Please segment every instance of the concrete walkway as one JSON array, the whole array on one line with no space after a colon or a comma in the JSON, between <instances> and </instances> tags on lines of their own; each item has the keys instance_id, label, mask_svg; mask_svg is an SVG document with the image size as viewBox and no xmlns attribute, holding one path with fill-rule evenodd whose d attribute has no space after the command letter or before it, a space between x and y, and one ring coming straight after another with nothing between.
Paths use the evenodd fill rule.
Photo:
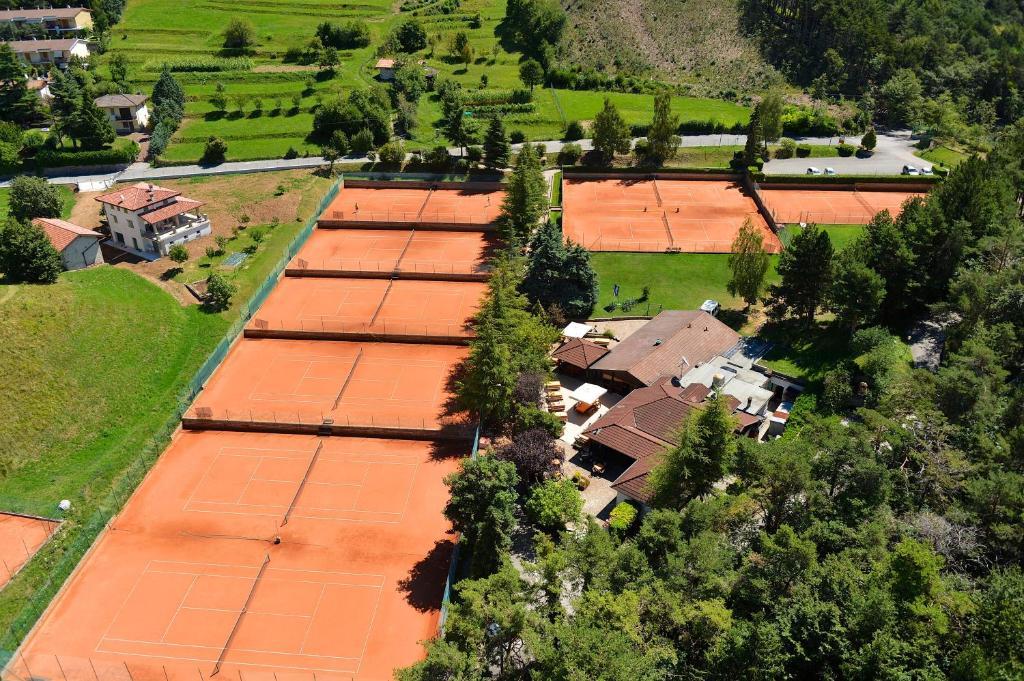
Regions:
<instances>
[{"instance_id":1,"label":"concrete walkway","mask_svg":"<svg viewBox=\"0 0 1024 681\"><path fill-rule=\"evenodd\" d=\"M85 191L94 191L109 188L114 182L152 180L211 175L239 174L313 168L326 164L323 159L318 156L290 159L273 159L224 163L217 165L192 165L156 167L149 163L135 163L120 173L67 175L47 178L51 184L77 184ZM906 163L923 164L922 160L913 155L913 142L909 131L879 135L875 154L869 159L846 158L796 159L772 160L765 164L764 171L769 174L802 173L811 165L834 167L840 174L898 174ZM717 135L686 135L681 138L681 147L745 145L745 135L721 134ZM837 144L837 138L815 137L794 138L799 144L822 145ZM569 143L559 140L550 140L531 144L544 144L548 153L556 153ZM370 163L367 157L347 156L338 159L337 163ZM592 139L584 139L576 142L585 152L593 148ZM848 143L859 144L859 137L847 137ZM450 147L449 152L456 156L460 154L460 148ZM514 144L512 149L519 150L523 144ZM8 182L0 182L0 187L10 186ZM634 142L645 138L634 138Z\"/></svg>"}]
</instances>

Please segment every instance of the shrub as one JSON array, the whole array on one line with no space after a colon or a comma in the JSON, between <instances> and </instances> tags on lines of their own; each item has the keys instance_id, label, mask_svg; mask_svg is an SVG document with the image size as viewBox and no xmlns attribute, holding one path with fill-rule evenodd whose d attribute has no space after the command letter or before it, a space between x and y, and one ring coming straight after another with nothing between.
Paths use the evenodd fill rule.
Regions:
<instances>
[{"instance_id":1,"label":"shrub","mask_svg":"<svg viewBox=\"0 0 1024 681\"><path fill-rule=\"evenodd\" d=\"M862 355L889 344L897 340L891 333L884 328L880 327L870 327L857 331L853 336L851 342L851 348L856 355Z\"/></svg>"},{"instance_id":2,"label":"shrub","mask_svg":"<svg viewBox=\"0 0 1024 681\"><path fill-rule=\"evenodd\" d=\"M856 149L854 146L846 143L837 145L837 151L840 157L850 157L855 153Z\"/></svg>"},{"instance_id":3,"label":"shrub","mask_svg":"<svg viewBox=\"0 0 1024 681\"><path fill-rule=\"evenodd\" d=\"M404 163L406 155L404 145L401 140L396 140L381 146L378 152L379 159L382 163L399 167Z\"/></svg>"},{"instance_id":4,"label":"shrub","mask_svg":"<svg viewBox=\"0 0 1024 681\"><path fill-rule=\"evenodd\" d=\"M553 437L561 437L564 427L558 417L551 413L530 405L518 405L513 426L514 432L522 432L533 429L541 429L546 431Z\"/></svg>"},{"instance_id":5,"label":"shrub","mask_svg":"<svg viewBox=\"0 0 1024 681\"><path fill-rule=\"evenodd\" d=\"M861 147L867 151L872 151L875 147L877 143L877 137L874 128L869 128L862 137L861 142Z\"/></svg>"},{"instance_id":6,"label":"shrub","mask_svg":"<svg viewBox=\"0 0 1024 681\"><path fill-rule=\"evenodd\" d=\"M283 157L285 159L294 159L299 156L299 152L293 147L289 146L288 150L285 153Z\"/></svg>"},{"instance_id":7,"label":"shrub","mask_svg":"<svg viewBox=\"0 0 1024 681\"><path fill-rule=\"evenodd\" d=\"M571 478L577 489L581 491L585 490L589 487L590 483L590 478L582 474L578 471L576 471Z\"/></svg>"},{"instance_id":8,"label":"shrub","mask_svg":"<svg viewBox=\"0 0 1024 681\"><path fill-rule=\"evenodd\" d=\"M213 246L207 246L204 251L205 256L209 259L212 259L218 256L219 254L217 247Z\"/></svg>"},{"instance_id":9,"label":"shrub","mask_svg":"<svg viewBox=\"0 0 1024 681\"><path fill-rule=\"evenodd\" d=\"M204 151L200 162L204 164L219 164L225 161L228 148L227 142L218 137L214 136L210 136L205 144Z\"/></svg>"},{"instance_id":10,"label":"shrub","mask_svg":"<svg viewBox=\"0 0 1024 681\"><path fill-rule=\"evenodd\" d=\"M223 32L224 40L224 47L231 49L242 49L247 48L255 43L255 30L250 22L237 18L232 18Z\"/></svg>"},{"instance_id":11,"label":"shrub","mask_svg":"<svg viewBox=\"0 0 1024 681\"><path fill-rule=\"evenodd\" d=\"M514 130L509 133L509 138L511 143L516 144L525 142L526 138L525 133L519 130Z\"/></svg>"},{"instance_id":12,"label":"shrub","mask_svg":"<svg viewBox=\"0 0 1024 681\"><path fill-rule=\"evenodd\" d=\"M624 501L616 505L611 512L609 518L609 529L615 536L621 540L625 537L635 524L638 516L638 509L632 503Z\"/></svg>"},{"instance_id":13,"label":"shrub","mask_svg":"<svg viewBox=\"0 0 1024 681\"><path fill-rule=\"evenodd\" d=\"M810 145L798 145L796 148L796 156L800 158L806 158L810 156L812 151Z\"/></svg>"},{"instance_id":14,"label":"shrub","mask_svg":"<svg viewBox=\"0 0 1024 681\"><path fill-rule=\"evenodd\" d=\"M364 128L353 136L350 143L352 153L359 155L365 155L373 148L374 144L373 133L368 129Z\"/></svg>"},{"instance_id":15,"label":"shrub","mask_svg":"<svg viewBox=\"0 0 1024 681\"><path fill-rule=\"evenodd\" d=\"M423 156L425 162L431 165L446 166L450 163L451 157L447 148L442 145L438 145L426 152Z\"/></svg>"},{"instance_id":16,"label":"shrub","mask_svg":"<svg viewBox=\"0 0 1024 681\"><path fill-rule=\"evenodd\" d=\"M796 143L793 139L786 137L782 137L779 141L779 146L776 152L776 158L786 159L794 157L796 153Z\"/></svg>"},{"instance_id":17,"label":"shrub","mask_svg":"<svg viewBox=\"0 0 1024 681\"><path fill-rule=\"evenodd\" d=\"M225 310L230 306L232 296L236 293L237 287L224 276L219 273L212 273L207 280L207 289L203 304L205 310L217 312Z\"/></svg>"},{"instance_id":18,"label":"shrub","mask_svg":"<svg viewBox=\"0 0 1024 681\"><path fill-rule=\"evenodd\" d=\"M28 176L18 176L11 183L9 194L9 215L16 220L25 221L37 218L59 218L62 213L62 197L57 187L50 184L43 178Z\"/></svg>"},{"instance_id":19,"label":"shrub","mask_svg":"<svg viewBox=\"0 0 1024 681\"><path fill-rule=\"evenodd\" d=\"M472 145L466 148L466 158L472 163L478 163L482 161L484 154L483 148L478 145Z\"/></svg>"},{"instance_id":20,"label":"shrub","mask_svg":"<svg viewBox=\"0 0 1024 681\"><path fill-rule=\"evenodd\" d=\"M21 221L11 218L0 230L0 271L9 283L52 283L56 281L62 269L61 257L44 232L26 220Z\"/></svg>"},{"instance_id":21,"label":"shrub","mask_svg":"<svg viewBox=\"0 0 1024 681\"><path fill-rule=\"evenodd\" d=\"M569 141L576 141L585 138L585 132L582 124L578 121L574 120L569 122L566 128L564 136L564 140Z\"/></svg>"},{"instance_id":22,"label":"shrub","mask_svg":"<svg viewBox=\"0 0 1024 681\"><path fill-rule=\"evenodd\" d=\"M548 480L535 487L529 497L525 505L525 509L532 522L544 530L555 531L560 530L568 523L577 521L582 511L583 501L576 484L571 480Z\"/></svg>"},{"instance_id":23,"label":"shrub","mask_svg":"<svg viewBox=\"0 0 1024 681\"><path fill-rule=\"evenodd\" d=\"M564 144L558 155L558 162L563 165L574 165L578 163L582 157L583 151L579 144L571 143Z\"/></svg>"},{"instance_id":24,"label":"shrub","mask_svg":"<svg viewBox=\"0 0 1024 681\"><path fill-rule=\"evenodd\" d=\"M532 428L518 433L509 444L496 451L495 456L500 460L512 462L515 466L520 478L530 485L536 484L543 480L545 473L551 469L551 463L553 459L560 458L561 452L553 436L545 428Z\"/></svg>"},{"instance_id":25,"label":"shrub","mask_svg":"<svg viewBox=\"0 0 1024 681\"><path fill-rule=\"evenodd\" d=\"M180 265L188 260L189 254L184 245L180 244L175 244L168 250L168 257L174 262Z\"/></svg>"}]
</instances>

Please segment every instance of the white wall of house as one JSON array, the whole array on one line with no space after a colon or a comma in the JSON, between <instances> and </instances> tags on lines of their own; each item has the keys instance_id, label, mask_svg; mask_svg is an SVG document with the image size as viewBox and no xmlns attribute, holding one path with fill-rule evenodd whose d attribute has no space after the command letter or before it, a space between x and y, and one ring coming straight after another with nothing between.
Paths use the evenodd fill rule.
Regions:
<instances>
[{"instance_id":1,"label":"white wall of house","mask_svg":"<svg viewBox=\"0 0 1024 681\"><path fill-rule=\"evenodd\" d=\"M22 52L18 52L17 55L21 60L31 65L65 64L70 60L72 56L76 56L84 60L88 60L89 54L87 43L84 41L77 41L68 50L58 49L45 49Z\"/></svg>"},{"instance_id":2,"label":"white wall of house","mask_svg":"<svg viewBox=\"0 0 1024 681\"><path fill-rule=\"evenodd\" d=\"M100 238L85 236L77 236L61 253L64 268L68 270L75 270L99 264L104 262L100 246Z\"/></svg>"},{"instance_id":3,"label":"white wall of house","mask_svg":"<svg viewBox=\"0 0 1024 681\"><path fill-rule=\"evenodd\" d=\"M150 226L136 213L117 206L104 203L104 212L107 218L112 240L116 243L136 251L165 256L172 246L190 241L211 233L212 228L208 218L194 220L183 228L176 228L173 224L168 226L162 225ZM177 229L172 236L168 236L165 230ZM188 215L181 215L181 219L184 224L188 220ZM148 205L145 209L153 209Z\"/></svg>"},{"instance_id":4,"label":"white wall of house","mask_svg":"<svg viewBox=\"0 0 1024 681\"><path fill-rule=\"evenodd\" d=\"M140 105L128 107L105 107L104 110L115 129L120 134L125 134L142 131L148 127L149 121L149 116L148 107L144 104Z\"/></svg>"}]
</instances>

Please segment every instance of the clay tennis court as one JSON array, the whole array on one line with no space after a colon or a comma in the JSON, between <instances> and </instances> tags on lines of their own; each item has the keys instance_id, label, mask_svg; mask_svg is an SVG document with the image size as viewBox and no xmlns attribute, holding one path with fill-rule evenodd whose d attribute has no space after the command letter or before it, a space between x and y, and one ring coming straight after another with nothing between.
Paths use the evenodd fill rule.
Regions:
<instances>
[{"instance_id":1,"label":"clay tennis court","mask_svg":"<svg viewBox=\"0 0 1024 681\"><path fill-rule=\"evenodd\" d=\"M1 590L46 542L59 526L58 521L42 518L0 512L0 588Z\"/></svg>"},{"instance_id":2,"label":"clay tennis court","mask_svg":"<svg viewBox=\"0 0 1024 681\"><path fill-rule=\"evenodd\" d=\"M448 495L442 479L457 467L458 458L428 442L267 434L203 432L179 434L108 531L104 534L8 668L8 677L86 681L255 680L386 681L396 669L422 658L421 641L436 634L442 590L452 547L442 510Z\"/></svg>"},{"instance_id":3,"label":"clay tennis court","mask_svg":"<svg viewBox=\"0 0 1024 681\"><path fill-rule=\"evenodd\" d=\"M467 355L467 349L460 346L344 341L257 339L246 338L236 343L196 400L187 416L244 423L315 424L329 417L336 424L412 429L440 430L446 425L462 421L464 415L451 413L447 407L452 397L448 385L453 371Z\"/></svg>"},{"instance_id":4,"label":"clay tennis court","mask_svg":"<svg viewBox=\"0 0 1024 681\"><path fill-rule=\"evenodd\" d=\"M472 337L470 323L486 293L486 283L443 281L326 278L302 278L290 277L280 281L248 326L250 330L340 333L371 333L387 335L446 337Z\"/></svg>"},{"instance_id":5,"label":"clay tennis court","mask_svg":"<svg viewBox=\"0 0 1024 681\"><path fill-rule=\"evenodd\" d=\"M760 214L753 200L737 182L717 180L586 179L568 178L563 181L563 229L566 237L592 250L654 252L674 251L720 253L729 252L732 242L745 220L750 219L762 232L766 249L776 253L782 246Z\"/></svg>"},{"instance_id":6,"label":"clay tennis court","mask_svg":"<svg viewBox=\"0 0 1024 681\"><path fill-rule=\"evenodd\" d=\"M775 189L760 189L766 206L778 223L794 224L803 223L836 224L867 224L879 211L888 210L894 218L899 215L903 203L910 198L927 196L920 192L889 191Z\"/></svg>"},{"instance_id":7,"label":"clay tennis court","mask_svg":"<svg viewBox=\"0 0 1024 681\"><path fill-rule=\"evenodd\" d=\"M488 235L482 232L415 231L411 230L316 229L289 265L289 273L304 270L341 273L352 272L392 273L396 270L403 273L432 274L479 274L486 270L485 264L496 244Z\"/></svg>"},{"instance_id":8,"label":"clay tennis court","mask_svg":"<svg viewBox=\"0 0 1024 681\"><path fill-rule=\"evenodd\" d=\"M383 187L377 188L355 187L344 187L320 218L325 221L343 223L420 224L478 225L484 227L493 223L499 214L504 192L496 185L489 189L470 189L440 188L436 189Z\"/></svg>"}]
</instances>

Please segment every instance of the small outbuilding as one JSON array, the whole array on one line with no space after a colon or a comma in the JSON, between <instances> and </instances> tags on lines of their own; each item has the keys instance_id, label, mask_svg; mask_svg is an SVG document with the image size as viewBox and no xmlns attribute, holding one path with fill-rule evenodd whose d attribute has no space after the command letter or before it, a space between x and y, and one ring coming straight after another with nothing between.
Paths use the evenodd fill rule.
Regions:
<instances>
[{"instance_id":1,"label":"small outbuilding","mask_svg":"<svg viewBox=\"0 0 1024 681\"><path fill-rule=\"evenodd\" d=\"M384 81L392 81L395 75L395 71L397 67L396 60L388 58L381 58L376 63L374 67L377 72L379 80Z\"/></svg>"},{"instance_id":2,"label":"small outbuilding","mask_svg":"<svg viewBox=\"0 0 1024 681\"><path fill-rule=\"evenodd\" d=\"M76 270L104 263L100 245L103 235L75 224L63 220L50 218L35 218L32 223L45 233L55 248L60 253L65 270Z\"/></svg>"}]
</instances>

